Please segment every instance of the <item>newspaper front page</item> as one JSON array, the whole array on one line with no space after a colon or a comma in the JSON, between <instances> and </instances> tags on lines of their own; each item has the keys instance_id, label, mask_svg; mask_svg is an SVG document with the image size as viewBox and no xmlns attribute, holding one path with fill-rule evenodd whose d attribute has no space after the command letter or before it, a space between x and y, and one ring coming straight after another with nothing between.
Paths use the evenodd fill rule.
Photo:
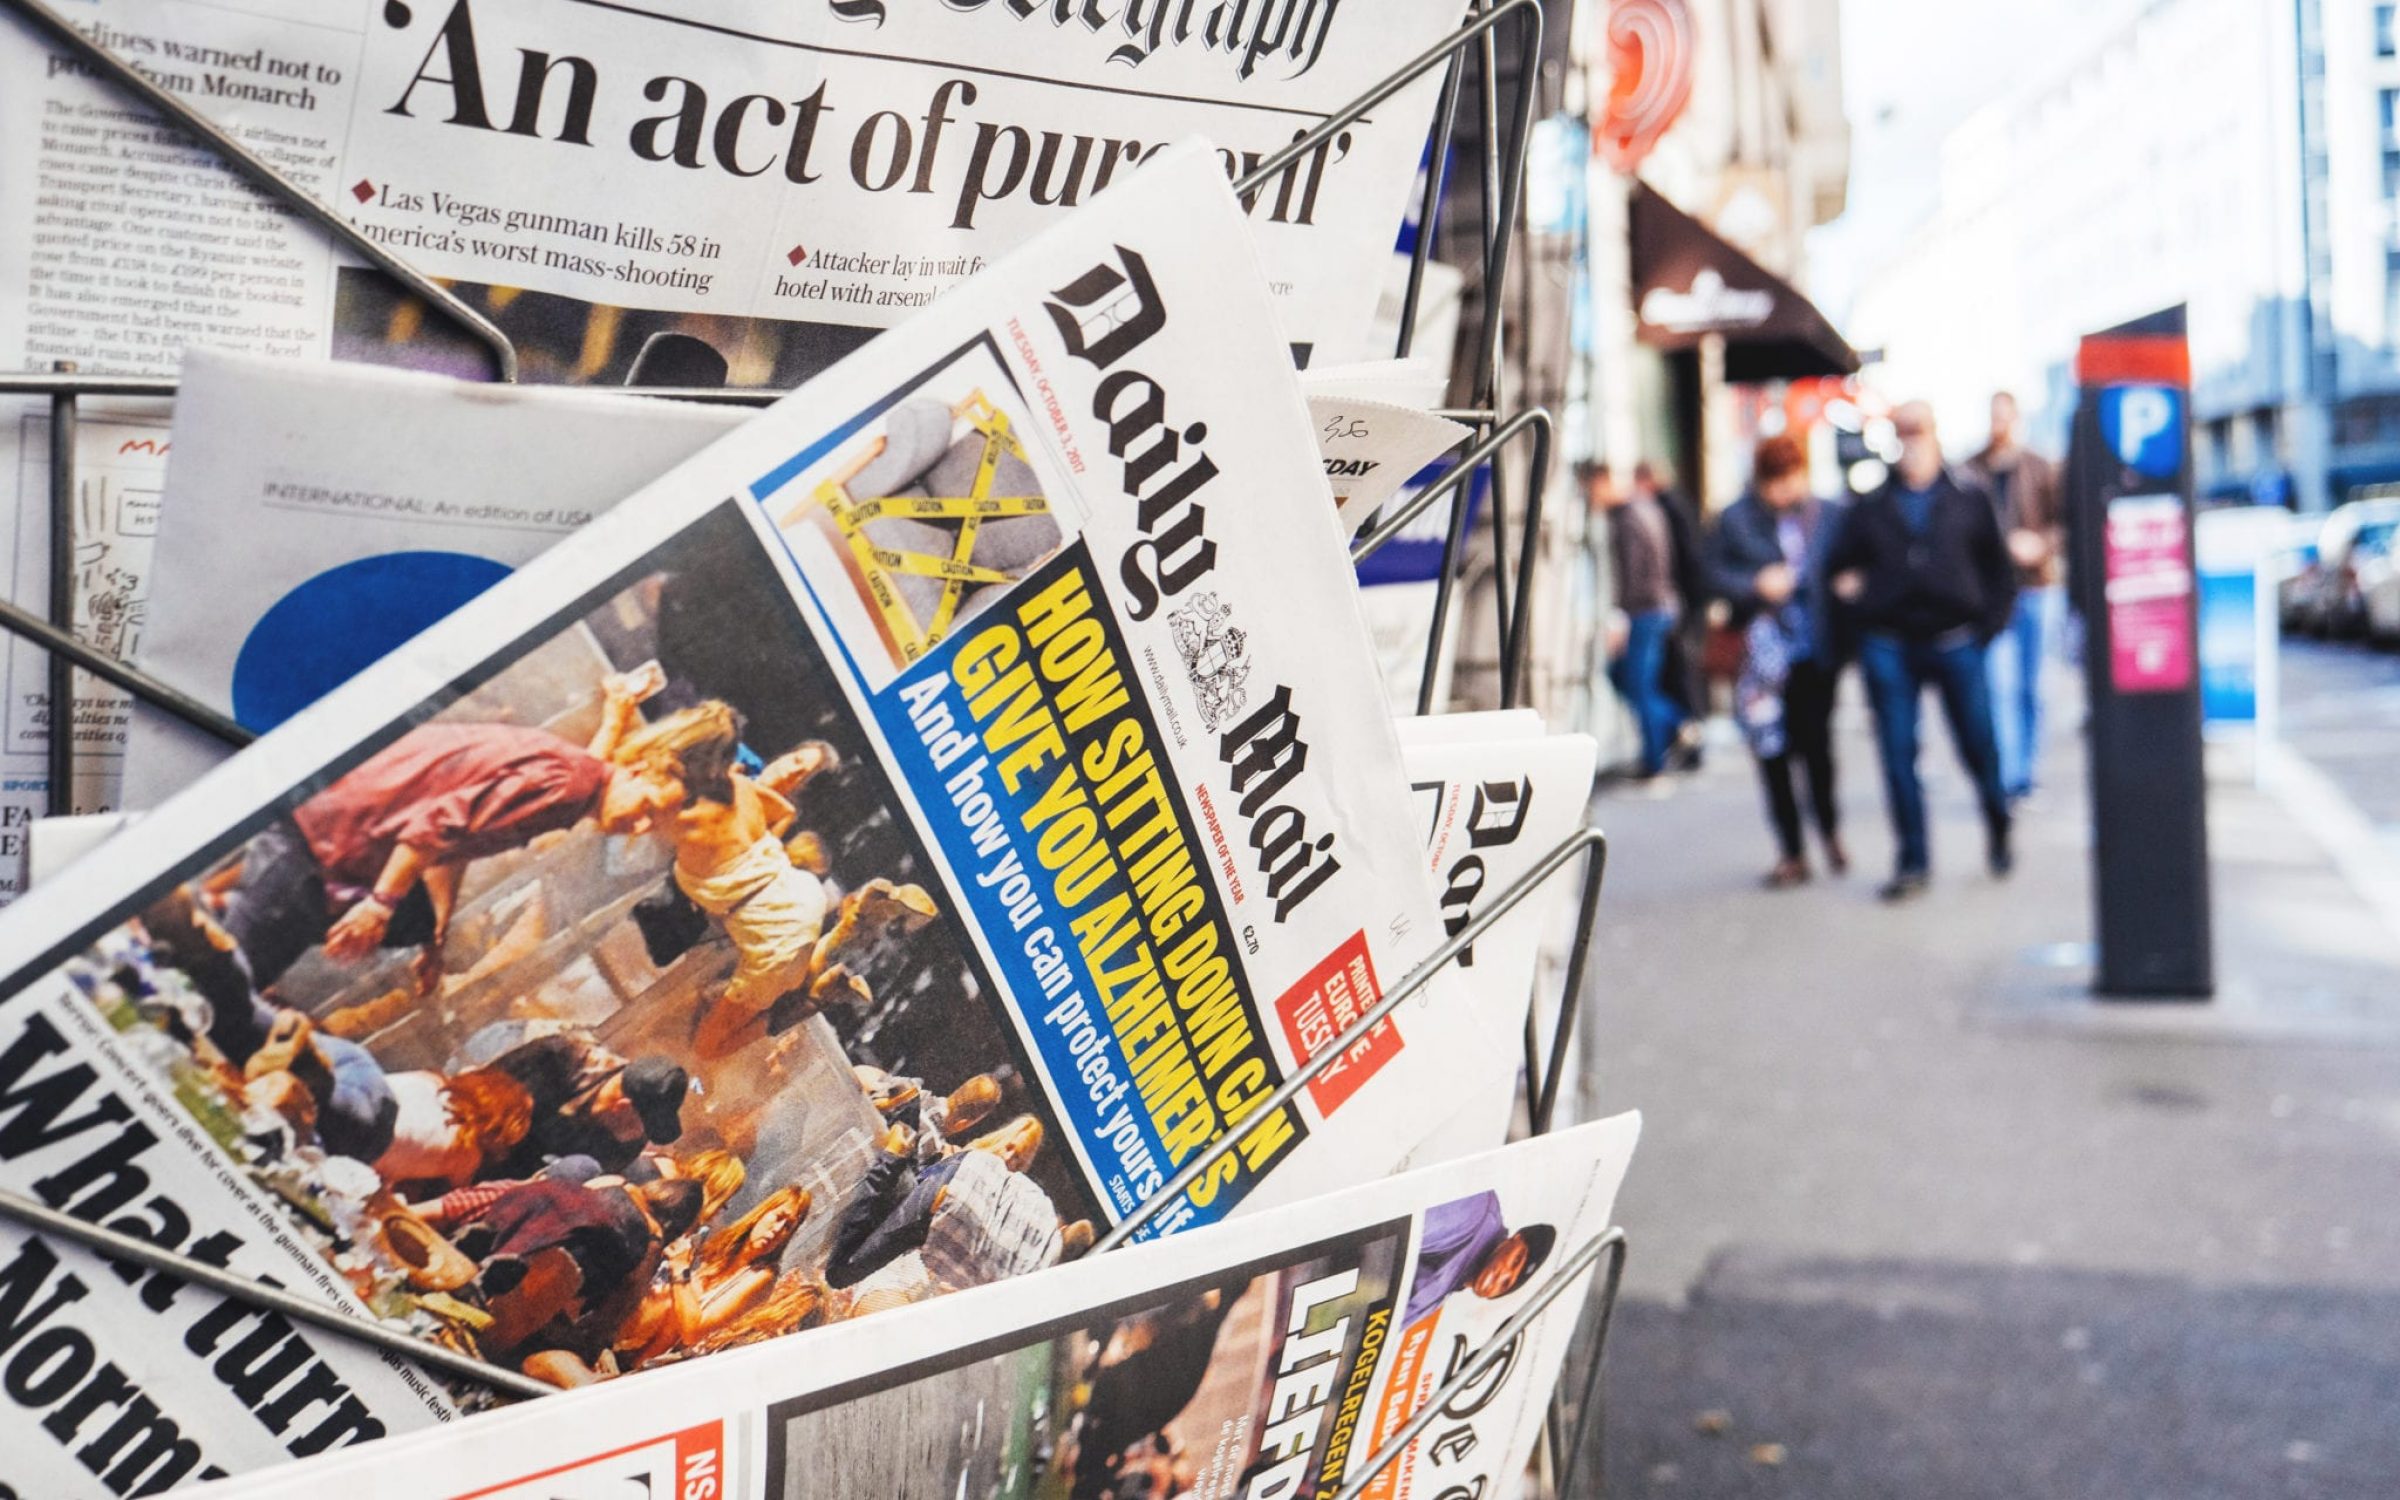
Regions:
<instances>
[{"instance_id":1,"label":"newspaper front page","mask_svg":"<svg viewBox=\"0 0 2400 1500\"><path fill-rule=\"evenodd\" d=\"M240 1252L486 1356L568 1383L889 1308L1068 1259L1229 1132L1240 1147L1145 1229L1159 1235L1384 1173L1422 1129L1426 1094L1503 1062L1447 989L1414 1000L1276 1111L1260 1105L1441 938L1315 446L1232 195L1197 142L578 532L0 916L0 1181L66 1210L105 1218L154 1201L136 1230L184 1246L216 1219L245 1226ZM1 1229L0 1267L38 1310L37 1271L78 1276L96 1358L149 1361L167 1391L205 1378L138 1295L89 1258ZM92 1439L111 1412L52 1384L0 1411L8 1439L75 1493L99 1493ZM273 1364L251 1425L175 1414L163 1467L243 1469L285 1453L291 1370ZM363 1415L396 1431L442 1414L439 1392L360 1399ZM336 1338L289 1332L331 1364Z\"/></svg>"},{"instance_id":2,"label":"newspaper front page","mask_svg":"<svg viewBox=\"0 0 2400 1500\"><path fill-rule=\"evenodd\" d=\"M1052 5L942 0L252 0L99 0L70 8L73 22L274 164L377 241L495 317L517 344L533 381L791 386L898 321L1181 138L1207 133L1232 177L1280 150L1460 24L1464 0L1282 0ZM22 368L61 358L115 373L170 370L185 346L385 360L480 375L482 354L138 107L13 18L0 21L0 134L14 144L0 199L0 363ZM1427 135L1438 78L1430 74L1339 133L1244 204L1289 340L1331 361L1362 358L1380 284L1357 271L1386 264Z\"/></svg>"},{"instance_id":3,"label":"newspaper front page","mask_svg":"<svg viewBox=\"0 0 2400 1500\"><path fill-rule=\"evenodd\" d=\"M736 1500L983 1500L1003 1496L1179 1496L1189 1500L1267 1500L1335 1494L1443 1383L1459 1374L1577 1251L1603 1232L1635 1142L1639 1117L1626 1116L1031 1278L882 1321L478 1417L452 1435L394 1441L204 1489L209 1500L276 1500L337 1494L375 1500L687 1495ZM1581 1275L1372 1484L1375 1496L1514 1494L1591 1283Z\"/></svg>"},{"instance_id":4,"label":"newspaper front page","mask_svg":"<svg viewBox=\"0 0 2400 1500\"><path fill-rule=\"evenodd\" d=\"M1292 141L1461 22L1464 0L1284 0L1060 5L911 0L84 0L60 7L74 23L497 324L518 348L527 382L793 388L1188 134L1209 134L1235 176ZM491 370L484 348L8 14L0 17L0 369L171 375L187 347L378 362L481 378ZM1288 338L1307 359L1366 355L1383 268L1428 134L1436 81L1431 76L1378 107L1254 195L1244 207ZM83 638L112 653L142 640L168 413L158 402L88 402L80 441L75 618ZM43 804L49 707L41 652L9 641L0 700L0 901L15 893L25 823ZM45 406L0 400L0 508L10 597L37 607L48 593ZM129 709L123 693L79 677L75 811L115 808Z\"/></svg>"},{"instance_id":5,"label":"newspaper front page","mask_svg":"<svg viewBox=\"0 0 2400 1500\"><path fill-rule=\"evenodd\" d=\"M1538 715L1509 711L1402 720L1402 755L1446 934L1457 935L1558 846L1587 825L1598 744L1589 735L1545 733ZM1457 961L1456 982L1472 993L1488 1030L1524 1055L1517 1038L1529 1035L1544 1067L1559 1017L1559 985L1536 982L1544 965L1565 951L1559 915L1572 910L1582 869L1571 864L1509 911ZM1443 1127L1420 1143L1408 1158L1413 1166L1479 1153L1506 1139L1521 1096L1518 1066L1495 1069L1461 1091L1462 1101ZM1562 1061L1558 1096L1571 1119L1577 1097L1578 1052L1572 1048Z\"/></svg>"}]
</instances>

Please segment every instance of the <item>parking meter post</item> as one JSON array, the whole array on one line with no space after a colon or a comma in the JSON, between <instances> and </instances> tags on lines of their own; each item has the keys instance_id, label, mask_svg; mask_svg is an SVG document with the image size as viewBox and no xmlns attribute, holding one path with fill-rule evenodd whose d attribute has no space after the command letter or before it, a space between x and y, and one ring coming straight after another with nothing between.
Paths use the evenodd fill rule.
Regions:
<instances>
[{"instance_id":1,"label":"parking meter post","mask_svg":"<svg viewBox=\"0 0 2400 1500\"><path fill-rule=\"evenodd\" d=\"M2083 339L2076 362L2079 397L2066 472L2077 594L2086 629L2096 945L2094 992L2108 999L2205 999L2214 994L2189 413L2190 363L2183 308L2178 307Z\"/></svg>"}]
</instances>

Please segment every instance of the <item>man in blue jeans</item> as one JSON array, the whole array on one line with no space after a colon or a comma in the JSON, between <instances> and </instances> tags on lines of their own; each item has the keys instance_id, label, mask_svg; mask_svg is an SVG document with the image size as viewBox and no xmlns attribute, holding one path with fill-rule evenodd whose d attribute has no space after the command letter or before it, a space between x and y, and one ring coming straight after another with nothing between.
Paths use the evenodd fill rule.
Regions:
<instances>
[{"instance_id":1,"label":"man in blue jeans","mask_svg":"<svg viewBox=\"0 0 2400 1500\"><path fill-rule=\"evenodd\" d=\"M1676 582L1678 561L1673 524L1657 491L1627 490L1609 470L1587 463L1584 476L1591 502L1605 513L1612 564L1614 606L1625 618L1625 636L1609 667L1610 680L1627 705L1641 734L1640 768L1646 778L1665 771L1686 718L1666 677L1669 648L1684 603Z\"/></svg>"},{"instance_id":2,"label":"man in blue jeans","mask_svg":"<svg viewBox=\"0 0 2400 1500\"><path fill-rule=\"evenodd\" d=\"M1839 586L1847 584L1861 638L1859 659L1873 711L1898 853L1895 875L1878 893L1889 903L1922 895L1929 881L1930 855L1924 794L1918 771L1920 702L1927 686L1936 689L1962 764L1973 780L1986 822L1988 867L1999 877L2013 868L2010 810L2001 779L1985 650L2010 619L2017 586L2017 573L1989 496L1955 479L1943 461L1930 406L1913 401L1893 413L1902 456L1885 486L1857 503L1827 565Z\"/></svg>"},{"instance_id":3,"label":"man in blue jeans","mask_svg":"<svg viewBox=\"0 0 2400 1500\"><path fill-rule=\"evenodd\" d=\"M2019 587L2010 624L1990 648L1989 671L2003 787L2013 804L2035 789L2043 723L2042 670L2053 655L2063 613L2062 566L2065 542L2062 494L2057 466L2024 446L2019 405L2009 392L1999 392L1991 400L1991 442L1967 467L1968 477L1985 489L1994 502L2018 576Z\"/></svg>"}]
</instances>

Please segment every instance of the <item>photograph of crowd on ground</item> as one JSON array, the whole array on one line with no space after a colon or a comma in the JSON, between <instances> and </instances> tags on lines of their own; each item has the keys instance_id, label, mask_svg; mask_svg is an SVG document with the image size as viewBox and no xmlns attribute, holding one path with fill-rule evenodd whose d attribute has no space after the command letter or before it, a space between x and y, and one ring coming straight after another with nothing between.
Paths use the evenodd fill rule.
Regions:
<instances>
[{"instance_id":1,"label":"photograph of crowd on ground","mask_svg":"<svg viewBox=\"0 0 2400 1500\"><path fill-rule=\"evenodd\" d=\"M845 575L895 670L921 658L1007 585L1021 579L1057 552L1064 537L1049 494L1020 435L1030 429L1007 373L987 341L979 340L877 415L867 429L835 453L830 470L791 500L773 500L779 526L794 545L821 545Z\"/></svg>"},{"instance_id":2,"label":"photograph of crowd on ground","mask_svg":"<svg viewBox=\"0 0 2400 1500\"><path fill-rule=\"evenodd\" d=\"M1343 1412L1352 1381L1370 1376L1392 1313L1409 1236L1403 1223L1333 1245L1313 1245L1281 1267L1245 1267L1213 1282L1189 1284L1073 1327L1034 1330L1016 1348L974 1350L948 1367L892 1385L823 1392L770 1410L766 1493L780 1500L829 1500L868 1495L928 1500L1224 1500L1241 1495L1330 1495L1340 1486L1324 1467L1337 1448L1351 1461L1365 1456L1358 1408ZM1304 1438L1287 1452L1274 1451L1277 1434Z\"/></svg>"},{"instance_id":3,"label":"photograph of crowd on ground","mask_svg":"<svg viewBox=\"0 0 2400 1500\"><path fill-rule=\"evenodd\" d=\"M924 846L748 520L731 500L589 597L576 614L493 658L506 664L303 787L70 962L77 985L168 1072L183 1103L331 1255L368 1305L435 1338L565 1386L689 1357L1052 1265L1089 1248L1093 1205Z\"/></svg>"}]
</instances>

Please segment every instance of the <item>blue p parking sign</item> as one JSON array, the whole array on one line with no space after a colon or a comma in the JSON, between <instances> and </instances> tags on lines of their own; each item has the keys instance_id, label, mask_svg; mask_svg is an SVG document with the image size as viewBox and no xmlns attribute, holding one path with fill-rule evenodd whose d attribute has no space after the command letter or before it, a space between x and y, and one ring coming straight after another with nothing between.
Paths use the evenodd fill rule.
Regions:
<instances>
[{"instance_id":1,"label":"blue p parking sign","mask_svg":"<svg viewBox=\"0 0 2400 1500\"><path fill-rule=\"evenodd\" d=\"M2099 392L2099 417L2103 438L2121 463L2144 477L2170 480L2180 472L2184 454L2184 392L2164 385L2133 384L2106 387Z\"/></svg>"}]
</instances>

